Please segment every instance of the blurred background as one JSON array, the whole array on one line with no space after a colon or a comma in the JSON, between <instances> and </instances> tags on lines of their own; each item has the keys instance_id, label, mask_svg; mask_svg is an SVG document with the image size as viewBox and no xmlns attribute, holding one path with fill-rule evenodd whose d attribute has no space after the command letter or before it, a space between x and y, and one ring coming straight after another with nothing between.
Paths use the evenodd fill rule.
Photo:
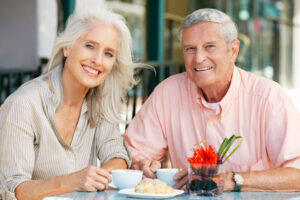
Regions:
<instances>
[{"instance_id":1,"label":"blurred background","mask_svg":"<svg viewBox=\"0 0 300 200\"><path fill-rule=\"evenodd\" d=\"M170 75L184 71L183 58L178 37L178 30L180 23L186 15L199 8L215 8L225 12L231 17L237 25L239 30L239 39L241 43L240 53L236 65L246 70L273 80L281 84L300 111L300 71L300 0L163 0L98 0L104 1L116 12L122 14L126 19L130 28L133 39L133 52L135 61L148 63L155 66L157 73L147 70L141 70L137 76L142 79L140 83L128 93L128 101L125 106L127 110L126 119L130 120L157 84ZM84 0L28 0L24 1L14 0L0 0L0 105L10 93L14 91L23 83L39 75L49 58L55 37L63 29L67 17L76 9L80 9L81 5L88 2Z\"/></svg>"}]
</instances>

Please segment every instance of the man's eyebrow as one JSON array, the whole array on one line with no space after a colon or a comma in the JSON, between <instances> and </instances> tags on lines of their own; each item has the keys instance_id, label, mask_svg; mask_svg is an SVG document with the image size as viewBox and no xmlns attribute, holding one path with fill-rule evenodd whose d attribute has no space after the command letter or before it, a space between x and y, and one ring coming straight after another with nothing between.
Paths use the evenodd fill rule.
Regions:
<instances>
[{"instance_id":1,"label":"man's eyebrow","mask_svg":"<svg viewBox=\"0 0 300 200\"><path fill-rule=\"evenodd\" d=\"M185 48L194 46L195 45L186 44L188 45L184 45L183 48Z\"/></svg>"},{"instance_id":2,"label":"man's eyebrow","mask_svg":"<svg viewBox=\"0 0 300 200\"><path fill-rule=\"evenodd\" d=\"M216 44L218 42L214 41L209 41L204 44Z\"/></svg>"}]
</instances>

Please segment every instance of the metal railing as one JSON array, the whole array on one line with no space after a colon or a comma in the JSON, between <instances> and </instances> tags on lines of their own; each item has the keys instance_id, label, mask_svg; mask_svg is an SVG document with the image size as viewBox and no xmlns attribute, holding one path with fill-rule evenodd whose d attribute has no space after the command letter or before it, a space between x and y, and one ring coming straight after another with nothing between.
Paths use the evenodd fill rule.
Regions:
<instances>
[{"instance_id":1,"label":"metal railing","mask_svg":"<svg viewBox=\"0 0 300 200\"><path fill-rule=\"evenodd\" d=\"M40 67L31 68L29 67L21 69L0 69L0 105L4 102L7 97L16 90L19 86L28 81L40 75L42 70L42 69L41 65Z\"/></svg>"},{"instance_id":2,"label":"metal railing","mask_svg":"<svg viewBox=\"0 0 300 200\"><path fill-rule=\"evenodd\" d=\"M125 119L130 120L134 117L140 106L144 103L147 98L158 84L165 79L172 75L185 71L184 64L182 61L165 61L161 62L155 61L149 61L145 63L154 67L155 71L148 69L143 69L139 71L140 72L136 74L137 77L140 81L137 85L133 87L133 89L128 92L128 99L126 109L127 107L127 115Z\"/></svg>"}]
</instances>

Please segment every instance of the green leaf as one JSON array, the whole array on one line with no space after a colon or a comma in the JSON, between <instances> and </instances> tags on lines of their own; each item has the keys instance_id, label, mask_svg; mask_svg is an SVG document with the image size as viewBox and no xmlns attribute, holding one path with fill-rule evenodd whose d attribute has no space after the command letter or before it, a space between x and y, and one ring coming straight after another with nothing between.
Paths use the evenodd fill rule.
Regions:
<instances>
[{"instance_id":1,"label":"green leaf","mask_svg":"<svg viewBox=\"0 0 300 200\"><path fill-rule=\"evenodd\" d=\"M221 154L226 146L228 138L225 138L222 143L218 151L218 155L221 156Z\"/></svg>"},{"instance_id":2,"label":"green leaf","mask_svg":"<svg viewBox=\"0 0 300 200\"><path fill-rule=\"evenodd\" d=\"M235 140L236 136L234 135L232 135L227 142L225 147L224 150L224 151L221 156L222 158L225 157L226 154L229 149Z\"/></svg>"},{"instance_id":3,"label":"green leaf","mask_svg":"<svg viewBox=\"0 0 300 200\"><path fill-rule=\"evenodd\" d=\"M229 139L227 138L224 139L218 151L218 155L222 158L223 162L221 163L223 163L238 149L243 141L243 138L240 136L232 135ZM240 142L232 152L224 159L224 158L226 155L226 154L234 142L234 141L238 139L241 139Z\"/></svg>"},{"instance_id":4,"label":"green leaf","mask_svg":"<svg viewBox=\"0 0 300 200\"><path fill-rule=\"evenodd\" d=\"M226 163L224 162L227 161L230 156L239 148L243 141L243 137L239 136L236 136L234 140L239 139L241 139L239 143L236 147L236 148L232 150L230 154L224 159L222 163Z\"/></svg>"}]
</instances>

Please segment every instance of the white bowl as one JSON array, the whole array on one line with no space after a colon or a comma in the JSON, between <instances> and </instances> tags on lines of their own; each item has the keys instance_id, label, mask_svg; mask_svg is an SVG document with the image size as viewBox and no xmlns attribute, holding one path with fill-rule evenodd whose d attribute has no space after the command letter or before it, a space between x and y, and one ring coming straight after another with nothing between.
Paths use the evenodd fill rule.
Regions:
<instances>
[{"instance_id":1,"label":"white bowl","mask_svg":"<svg viewBox=\"0 0 300 200\"><path fill-rule=\"evenodd\" d=\"M110 185L110 186L115 187L119 189L133 188L140 182L142 178L143 172L139 170L121 169L119 170L112 170L112 174L111 172L112 178L112 182Z\"/></svg>"},{"instance_id":2,"label":"white bowl","mask_svg":"<svg viewBox=\"0 0 300 200\"><path fill-rule=\"evenodd\" d=\"M157 178L162 181L166 183L167 185L173 187L171 186L175 185L176 181L173 180L174 175L179 172L179 169L175 168L164 168L160 169L157 169L156 174Z\"/></svg>"}]
</instances>

